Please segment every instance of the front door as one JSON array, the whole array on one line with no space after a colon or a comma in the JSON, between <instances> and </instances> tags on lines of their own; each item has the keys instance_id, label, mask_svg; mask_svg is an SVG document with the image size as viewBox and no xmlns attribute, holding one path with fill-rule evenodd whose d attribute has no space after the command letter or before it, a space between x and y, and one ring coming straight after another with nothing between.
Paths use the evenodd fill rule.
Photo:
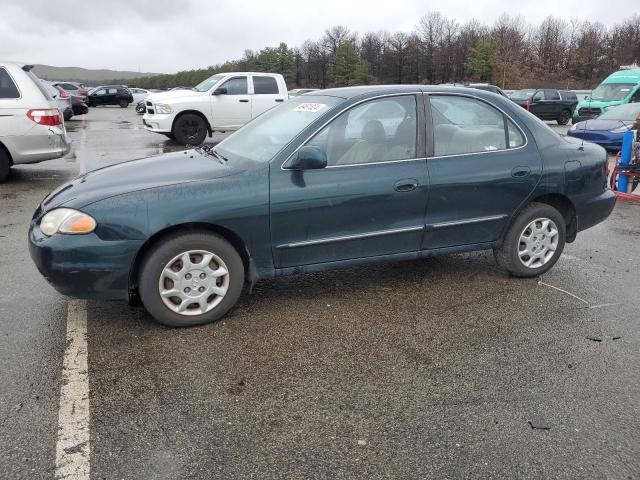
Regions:
<instances>
[{"instance_id":1,"label":"front door","mask_svg":"<svg viewBox=\"0 0 640 480\"><path fill-rule=\"evenodd\" d=\"M246 76L230 77L228 80L218 87L211 97L212 109L213 128L228 128L233 129L238 128L251 119L251 97L248 93L248 80Z\"/></svg>"},{"instance_id":2,"label":"front door","mask_svg":"<svg viewBox=\"0 0 640 480\"><path fill-rule=\"evenodd\" d=\"M328 167L316 170L296 171L287 169L287 161L282 165L271 165L270 176L271 228L272 244L275 267L280 268L417 251L423 234L428 185L424 145L424 121L422 95L411 94L372 99L348 109L330 122L306 143L321 149L327 154Z\"/></svg>"},{"instance_id":3,"label":"front door","mask_svg":"<svg viewBox=\"0 0 640 480\"><path fill-rule=\"evenodd\" d=\"M498 239L514 213L529 196L540 178L542 167L541 160L534 142L527 143L526 137L510 118L492 105L479 99L460 95L433 95L428 95L432 125L428 134L433 136L433 153L427 162L430 180L430 192L423 249L434 249L492 242Z\"/></svg>"}]
</instances>

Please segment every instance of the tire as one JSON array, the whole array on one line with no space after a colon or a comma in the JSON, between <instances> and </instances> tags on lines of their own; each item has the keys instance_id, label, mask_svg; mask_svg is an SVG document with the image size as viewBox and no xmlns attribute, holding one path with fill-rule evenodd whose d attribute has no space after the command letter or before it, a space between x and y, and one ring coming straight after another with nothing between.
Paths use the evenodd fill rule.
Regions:
<instances>
[{"instance_id":1,"label":"tire","mask_svg":"<svg viewBox=\"0 0 640 480\"><path fill-rule=\"evenodd\" d=\"M244 283L244 267L241 257L232 245L220 236L205 232L194 232L167 236L145 255L141 266L139 278L139 292L143 305L158 323L173 327L185 327L211 323L223 317L236 303L240 296ZM205 254L213 256L211 262L204 266ZM184 253L189 253L189 264L185 270ZM161 287L165 292L164 298L161 294ZM200 287L204 293L199 294ZM170 295L173 291L178 295Z\"/></svg>"},{"instance_id":2,"label":"tire","mask_svg":"<svg viewBox=\"0 0 640 480\"><path fill-rule=\"evenodd\" d=\"M10 172L10 168L12 163L10 158L8 154L0 146L0 183L4 182L8 177Z\"/></svg>"},{"instance_id":3,"label":"tire","mask_svg":"<svg viewBox=\"0 0 640 480\"><path fill-rule=\"evenodd\" d=\"M205 120L197 114L193 114L187 113L176 119L173 125L172 132L176 141L183 145L199 145L203 143L207 134L207 125Z\"/></svg>"},{"instance_id":4,"label":"tire","mask_svg":"<svg viewBox=\"0 0 640 480\"><path fill-rule=\"evenodd\" d=\"M123 108L127 108L129 104L129 102L127 100L123 99L119 101L119 106Z\"/></svg>"},{"instance_id":5,"label":"tire","mask_svg":"<svg viewBox=\"0 0 640 480\"><path fill-rule=\"evenodd\" d=\"M560 125L567 125L571 119L571 113L570 111L565 109L561 112L560 113L557 119L557 123Z\"/></svg>"},{"instance_id":6,"label":"tire","mask_svg":"<svg viewBox=\"0 0 640 480\"><path fill-rule=\"evenodd\" d=\"M175 140L175 137L173 133L164 133L165 136L171 140Z\"/></svg>"},{"instance_id":7,"label":"tire","mask_svg":"<svg viewBox=\"0 0 640 480\"><path fill-rule=\"evenodd\" d=\"M534 203L528 205L516 218L506 233L501 246L494 249L494 255L499 266L515 277L533 277L541 275L550 269L556 262L562 253L565 244L566 234L565 220L558 210L546 204ZM544 220L550 220L547 229L536 232L530 229L531 224L536 220L536 227L544 227ZM532 250L533 255L528 255L524 252L528 249L537 249L537 252ZM531 244L526 245L522 240L530 237ZM554 223L557 235L549 235L552 231ZM529 267L525 264L529 262Z\"/></svg>"}]
</instances>

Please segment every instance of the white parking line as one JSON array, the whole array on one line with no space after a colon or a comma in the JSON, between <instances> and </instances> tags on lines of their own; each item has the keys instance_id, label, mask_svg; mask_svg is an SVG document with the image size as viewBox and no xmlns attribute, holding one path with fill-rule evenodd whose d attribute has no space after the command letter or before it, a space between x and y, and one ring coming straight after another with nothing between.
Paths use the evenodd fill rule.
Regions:
<instances>
[{"instance_id":1,"label":"white parking line","mask_svg":"<svg viewBox=\"0 0 640 480\"><path fill-rule=\"evenodd\" d=\"M56 454L55 479L67 479L88 480L90 472L89 393L87 333L87 319L86 300L76 300L68 302L67 321L66 348L64 354L60 397Z\"/></svg>"}]
</instances>

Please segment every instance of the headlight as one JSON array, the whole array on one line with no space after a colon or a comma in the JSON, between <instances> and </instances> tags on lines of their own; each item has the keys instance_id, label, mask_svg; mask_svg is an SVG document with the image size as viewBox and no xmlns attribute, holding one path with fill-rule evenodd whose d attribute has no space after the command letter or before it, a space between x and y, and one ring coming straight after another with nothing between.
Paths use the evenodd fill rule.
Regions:
<instances>
[{"instance_id":1,"label":"headlight","mask_svg":"<svg viewBox=\"0 0 640 480\"><path fill-rule=\"evenodd\" d=\"M614 105L610 106L605 106L603 109L603 111L607 111L611 109L616 107L618 105Z\"/></svg>"},{"instance_id":2,"label":"headlight","mask_svg":"<svg viewBox=\"0 0 640 480\"><path fill-rule=\"evenodd\" d=\"M51 211L44 215L40 223L40 228L43 234L50 236L56 233L71 234L87 234L93 232L96 227L96 222L91 216L76 210L65 208L59 208Z\"/></svg>"},{"instance_id":3,"label":"headlight","mask_svg":"<svg viewBox=\"0 0 640 480\"><path fill-rule=\"evenodd\" d=\"M159 114L167 114L172 113L172 108L170 105L166 104L155 104L155 112Z\"/></svg>"},{"instance_id":4,"label":"headlight","mask_svg":"<svg viewBox=\"0 0 640 480\"><path fill-rule=\"evenodd\" d=\"M577 125L579 124L575 123L569 128L569 130L574 131L577 129Z\"/></svg>"}]
</instances>

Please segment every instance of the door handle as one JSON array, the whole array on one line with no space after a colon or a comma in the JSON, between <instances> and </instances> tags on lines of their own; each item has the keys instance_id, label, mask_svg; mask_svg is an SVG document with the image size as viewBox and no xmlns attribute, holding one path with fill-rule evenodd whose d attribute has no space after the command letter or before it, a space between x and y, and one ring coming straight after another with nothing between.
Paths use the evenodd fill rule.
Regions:
<instances>
[{"instance_id":1,"label":"door handle","mask_svg":"<svg viewBox=\"0 0 640 480\"><path fill-rule=\"evenodd\" d=\"M275 99L275 102L282 102L285 100L283 99Z\"/></svg>"},{"instance_id":2,"label":"door handle","mask_svg":"<svg viewBox=\"0 0 640 480\"><path fill-rule=\"evenodd\" d=\"M514 167L511 171L511 176L515 178L520 178L525 177L529 175L531 171L531 168L527 166L516 166L518 167Z\"/></svg>"},{"instance_id":3,"label":"door handle","mask_svg":"<svg viewBox=\"0 0 640 480\"><path fill-rule=\"evenodd\" d=\"M406 180L401 180L397 182L394 186L394 190L402 193L406 192L410 192L414 190L419 186L417 180L411 179L404 179Z\"/></svg>"},{"instance_id":4,"label":"door handle","mask_svg":"<svg viewBox=\"0 0 640 480\"><path fill-rule=\"evenodd\" d=\"M247 99L240 99L239 102L243 103L247 103L250 101Z\"/></svg>"}]
</instances>

